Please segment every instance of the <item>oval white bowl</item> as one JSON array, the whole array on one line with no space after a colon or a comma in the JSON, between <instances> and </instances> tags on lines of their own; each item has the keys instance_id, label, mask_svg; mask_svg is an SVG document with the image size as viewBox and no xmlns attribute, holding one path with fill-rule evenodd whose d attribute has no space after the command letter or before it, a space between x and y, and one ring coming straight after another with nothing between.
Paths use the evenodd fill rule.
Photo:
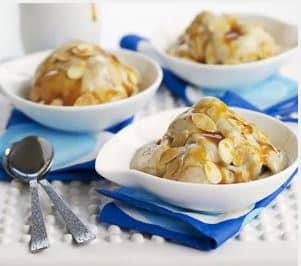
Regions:
<instances>
[{"instance_id":1,"label":"oval white bowl","mask_svg":"<svg viewBox=\"0 0 301 266\"><path fill-rule=\"evenodd\" d=\"M152 193L163 200L171 204L189 209L218 212L243 209L267 196L273 192L284 183L297 167L298 146L296 134L283 123L275 119L263 114L247 110L236 108L233 109L249 121L254 122L261 129L269 133L272 143L286 152L289 158L289 166L282 171L269 177L258 180L245 183L218 185L187 183L165 179L154 176L135 170L129 168L130 162L136 150L143 145L149 142L160 138L166 130L168 125L179 113L183 112L186 108L180 108L164 112L148 117L137 122L122 130L106 143L104 145L97 156L96 165L96 171L104 177L120 185L124 186L140 188Z\"/></svg>"},{"instance_id":2,"label":"oval white bowl","mask_svg":"<svg viewBox=\"0 0 301 266\"><path fill-rule=\"evenodd\" d=\"M57 129L74 132L82 132L99 131L114 125L132 116L145 106L155 93L159 86L162 80L162 71L159 65L153 60L146 56L125 50L120 49L112 52L114 54L125 63L138 69L141 74L141 92L131 97L110 103L79 107L53 106L38 104L26 99L31 79L37 66L49 53L49 51L29 55L12 62L7 63L0 66L0 85L4 94L9 98L16 108L20 110L34 120L46 126Z\"/></svg>"},{"instance_id":3,"label":"oval white bowl","mask_svg":"<svg viewBox=\"0 0 301 266\"><path fill-rule=\"evenodd\" d=\"M138 50L142 52L158 58L164 65L180 77L190 83L202 88L215 89L237 89L257 83L265 79L277 71L294 53L297 49L298 45L298 30L297 26L289 24L280 20L265 16L249 14L234 14L242 19L262 24L267 31L274 37L276 41L281 47L281 52L269 58L253 62L234 65L216 65L199 63L183 59L169 55L165 52L167 47L176 40L177 37L184 31L184 27L188 25L186 22L179 25L167 25L156 31L149 42L143 41L139 43Z\"/></svg>"}]
</instances>

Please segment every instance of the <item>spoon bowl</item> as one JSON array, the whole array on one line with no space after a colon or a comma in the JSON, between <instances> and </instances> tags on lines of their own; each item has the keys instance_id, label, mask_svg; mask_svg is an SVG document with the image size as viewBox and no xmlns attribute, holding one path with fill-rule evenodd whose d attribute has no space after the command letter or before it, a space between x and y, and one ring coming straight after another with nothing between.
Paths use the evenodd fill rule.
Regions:
<instances>
[{"instance_id":1,"label":"spoon bowl","mask_svg":"<svg viewBox=\"0 0 301 266\"><path fill-rule=\"evenodd\" d=\"M16 178L21 182L28 183L32 180L40 178L46 174L51 169L54 154L52 146L44 139L39 137L33 136L29 136L13 144L5 150L3 161L3 165L7 172L12 176Z\"/></svg>"}]
</instances>

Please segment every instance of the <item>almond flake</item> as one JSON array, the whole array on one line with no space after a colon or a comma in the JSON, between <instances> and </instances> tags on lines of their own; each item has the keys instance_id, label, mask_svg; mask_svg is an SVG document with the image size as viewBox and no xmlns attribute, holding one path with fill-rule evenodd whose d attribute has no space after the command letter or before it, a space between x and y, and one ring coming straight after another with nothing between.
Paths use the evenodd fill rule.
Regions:
<instances>
[{"instance_id":1,"label":"almond flake","mask_svg":"<svg viewBox=\"0 0 301 266\"><path fill-rule=\"evenodd\" d=\"M67 70L67 74L68 78L73 79L77 79L81 78L84 72L85 68L85 63L83 62L81 63L77 63L73 65Z\"/></svg>"},{"instance_id":2,"label":"almond flake","mask_svg":"<svg viewBox=\"0 0 301 266\"><path fill-rule=\"evenodd\" d=\"M229 164L233 161L233 152L234 148L231 140L226 138L219 142L218 147L219 154L224 163Z\"/></svg>"},{"instance_id":3,"label":"almond flake","mask_svg":"<svg viewBox=\"0 0 301 266\"><path fill-rule=\"evenodd\" d=\"M213 184L217 184L221 182L222 178L221 172L220 171L217 166L213 163L209 161L206 161L204 165L204 170L207 178L209 182Z\"/></svg>"},{"instance_id":4,"label":"almond flake","mask_svg":"<svg viewBox=\"0 0 301 266\"><path fill-rule=\"evenodd\" d=\"M191 116L192 121L196 127L197 127L202 130L209 132L216 132L217 130L216 124L215 123L210 117L205 114L201 113L193 113Z\"/></svg>"}]
</instances>

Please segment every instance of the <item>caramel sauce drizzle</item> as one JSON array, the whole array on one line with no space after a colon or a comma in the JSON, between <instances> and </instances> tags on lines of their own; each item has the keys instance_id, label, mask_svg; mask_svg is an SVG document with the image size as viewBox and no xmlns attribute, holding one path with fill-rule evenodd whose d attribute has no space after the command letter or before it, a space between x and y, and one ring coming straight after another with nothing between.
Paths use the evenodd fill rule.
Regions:
<instances>
[{"instance_id":1,"label":"caramel sauce drizzle","mask_svg":"<svg viewBox=\"0 0 301 266\"><path fill-rule=\"evenodd\" d=\"M97 4L93 3L91 5L91 18L92 22L95 22L93 23L97 22L97 16L96 5Z\"/></svg>"}]
</instances>

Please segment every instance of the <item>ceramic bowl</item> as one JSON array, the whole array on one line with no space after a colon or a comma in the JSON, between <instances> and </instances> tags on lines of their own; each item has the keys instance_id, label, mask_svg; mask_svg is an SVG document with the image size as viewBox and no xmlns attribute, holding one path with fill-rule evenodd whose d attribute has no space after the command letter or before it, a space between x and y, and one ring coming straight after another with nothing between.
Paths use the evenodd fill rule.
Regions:
<instances>
[{"instance_id":1,"label":"ceramic bowl","mask_svg":"<svg viewBox=\"0 0 301 266\"><path fill-rule=\"evenodd\" d=\"M180 108L160 113L143 119L135 123L124 129L104 144L97 157L96 164L96 171L105 178L123 186L138 188L145 190L155 195L159 198L173 205L195 210L222 212L244 209L264 198L269 195L282 185L287 180L297 167L298 146L296 134L285 124L273 118L263 114L243 109L232 108L239 114L247 120L253 122L261 129L269 134L272 142L275 146L286 152L289 158L289 164L287 168L280 172L265 178L245 183L227 184L218 185L189 183L164 179L129 168L130 162L136 150L143 145L147 143L160 138L166 130L168 125L177 115L186 109Z\"/></svg>"},{"instance_id":2,"label":"ceramic bowl","mask_svg":"<svg viewBox=\"0 0 301 266\"><path fill-rule=\"evenodd\" d=\"M213 89L231 89L233 90L252 85L265 79L275 73L295 52L298 46L298 30L297 26L289 24L283 21L271 17L249 14L234 14L243 20L259 23L273 36L281 51L277 54L269 58L253 62L234 65L221 65L205 64L199 63L169 55L165 51L185 29L189 22L176 25L166 25L156 31L153 35L150 41L140 41L137 48L141 52L157 58L165 66L178 76L190 83L202 88Z\"/></svg>"},{"instance_id":3,"label":"ceramic bowl","mask_svg":"<svg viewBox=\"0 0 301 266\"><path fill-rule=\"evenodd\" d=\"M138 69L141 74L141 85L140 83L141 92L128 98L113 102L104 104L77 107L71 106L52 106L39 104L26 99L30 85L30 82L37 66L49 53L49 51L32 54L0 66L0 83L2 91L10 100L15 107L34 120L46 126L57 129L74 132L82 132L99 131L112 126L134 115L148 103L160 85L162 78L162 71L159 65L154 61L146 56L125 50L117 50L111 52L125 63Z\"/></svg>"}]
</instances>

